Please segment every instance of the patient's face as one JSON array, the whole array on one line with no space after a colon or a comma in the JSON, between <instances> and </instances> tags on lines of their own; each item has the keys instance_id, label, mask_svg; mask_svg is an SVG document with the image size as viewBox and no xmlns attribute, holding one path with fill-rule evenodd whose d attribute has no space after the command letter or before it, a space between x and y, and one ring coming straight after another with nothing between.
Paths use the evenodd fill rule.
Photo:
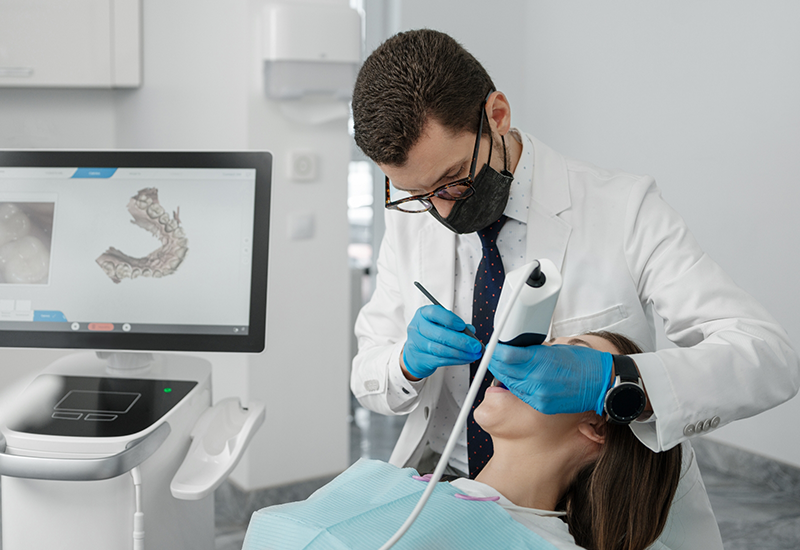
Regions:
<instances>
[{"instance_id":1,"label":"patient's face","mask_svg":"<svg viewBox=\"0 0 800 550\"><path fill-rule=\"evenodd\" d=\"M552 439L554 443L561 438L571 436L573 430L577 428L580 419L590 413L560 414L547 415L538 411L518 398L506 389L493 385L487 389L483 402L475 410L474 417L484 430L494 437L501 437L509 439L526 438L535 435L539 438ZM618 355L619 350L608 341L598 336L590 335L582 335L573 337L561 337L550 340L545 345L559 344L564 345L579 345Z\"/></svg>"}]
</instances>

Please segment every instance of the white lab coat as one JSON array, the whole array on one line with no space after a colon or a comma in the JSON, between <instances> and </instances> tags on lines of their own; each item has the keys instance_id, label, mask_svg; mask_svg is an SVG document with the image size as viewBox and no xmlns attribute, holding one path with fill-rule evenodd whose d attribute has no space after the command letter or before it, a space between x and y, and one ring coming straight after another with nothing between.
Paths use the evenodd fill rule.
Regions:
<instances>
[{"instance_id":1,"label":"white lab coat","mask_svg":"<svg viewBox=\"0 0 800 550\"><path fill-rule=\"evenodd\" d=\"M534 148L533 188L528 217L526 261L548 257L562 272L563 286L554 315L550 336L573 335L600 329L623 333L649 352L634 357L646 387L656 421L631 425L638 438L653 451L668 449L693 436L776 406L796 395L800 381L799 361L783 328L750 296L742 290L703 252L678 214L663 201L653 179L600 168L564 157L532 137ZM355 322L359 351L352 364L351 390L363 406L385 415L410 414L389 462L398 466L415 465L423 452L427 425L442 389L443 373L439 370L427 379L416 399L393 411L387 399L389 365L396 364L405 341L407 326L418 308L429 303L412 283L417 279L450 310L454 302L455 235L429 215L386 211L386 231L379 254L376 291ZM655 351L654 313L662 317L668 338L680 347Z\"/></svg>"}]
</instances>

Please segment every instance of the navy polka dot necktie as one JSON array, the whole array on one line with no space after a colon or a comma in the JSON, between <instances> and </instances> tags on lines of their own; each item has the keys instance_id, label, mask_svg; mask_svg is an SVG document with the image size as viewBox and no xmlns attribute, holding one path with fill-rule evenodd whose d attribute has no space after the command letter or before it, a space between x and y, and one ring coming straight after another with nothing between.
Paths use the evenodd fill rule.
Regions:
<instances>
[{"instance_id":1,"label":"navy polka dot necktie","mask_svg":"<svg viewBox=\"0 0 800 550\"><path fill-rule=\"evenodd\" d=\"M475 328L475 333L484 345L488 345L493 329L495 313L505 276L501 258L496 243L500 231L507 219L505 215L491 225L477 232L481 240L483 251L483 255L476 274L473 300L472 323ZM467 436L469 476L473 480L492 456L493 448L491 437L475 422L473 415L475 408L482 402L486 389L493 378L487 371L467 420ZM480 361L479 359L470 365L470 384L474 379Z\"/></svg>"}]
</instances>

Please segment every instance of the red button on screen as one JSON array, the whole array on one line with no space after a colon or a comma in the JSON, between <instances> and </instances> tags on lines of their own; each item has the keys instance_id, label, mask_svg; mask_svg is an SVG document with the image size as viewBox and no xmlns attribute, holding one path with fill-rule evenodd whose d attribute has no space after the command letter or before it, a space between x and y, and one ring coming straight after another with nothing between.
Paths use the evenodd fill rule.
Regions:
<instances>
[{"instance_id":1,"label":"red button on screen","mask_svg":"<svg viewBox=\"0 0 800 550\"><path fill-rule=\"evenodd\" d=\"M113 331L114 325L110 323L90 323L87 328L91 331Z\"/></svg>"}]
</instances>

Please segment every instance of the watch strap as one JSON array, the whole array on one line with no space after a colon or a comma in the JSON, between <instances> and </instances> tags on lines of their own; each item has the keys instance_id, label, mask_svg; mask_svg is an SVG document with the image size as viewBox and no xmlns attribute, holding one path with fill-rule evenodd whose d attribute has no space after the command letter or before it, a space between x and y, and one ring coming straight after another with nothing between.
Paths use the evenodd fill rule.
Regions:
<instances>
[{"instance_id":1,"label":"watch strap","mask_svg":"<svg viewBox=\"0 0 800 550\"><path fill-rule=\"evenodd\" d=\"M606 394L604 405L609 421L620 424L628 424L640 416L646 405L646 398L639 373L635 363L631 358L625 355L613 355L614 371L614 381L613 386ZM630 393L638 394L638 399L631 400ZM638 406L635 401L639 401Z\"/></svg>"},{"instance_id":2,"label":"watch strap","mask_svg":"<svg viewBox=\"0 0 800 550\"><path fill-rule=\"evenodd\" d=\"M615 376L620 378L621 381L638 383L640 380L639 372L633 359L626 355L613 355L613 359Z\"/></svg>"}]
</instances>

